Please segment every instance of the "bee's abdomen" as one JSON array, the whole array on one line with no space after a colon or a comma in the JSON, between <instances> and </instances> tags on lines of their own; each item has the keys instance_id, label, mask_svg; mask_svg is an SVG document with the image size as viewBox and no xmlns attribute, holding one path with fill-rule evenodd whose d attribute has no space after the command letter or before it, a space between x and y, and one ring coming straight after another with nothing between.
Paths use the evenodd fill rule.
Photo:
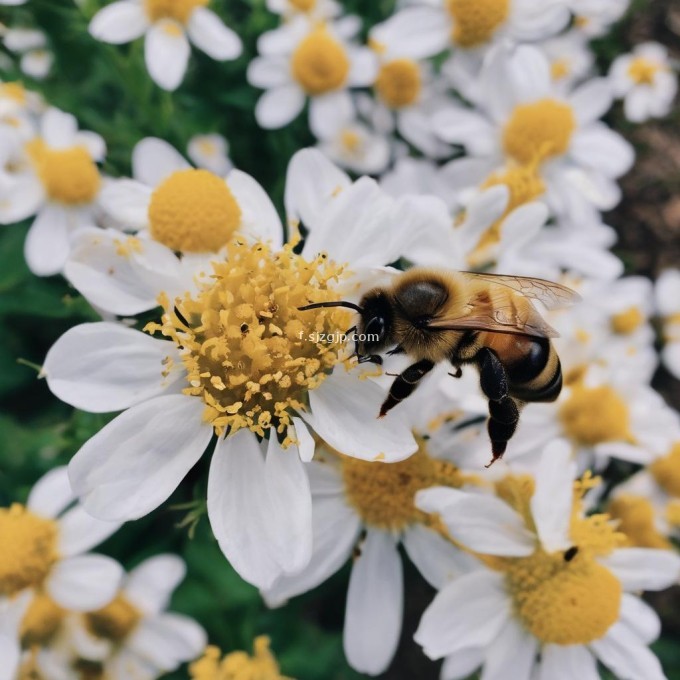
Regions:
<instances>
[{"instance_id":1,"label":"bee's abdomen","mask_svg":"<svg viewBox=\"0 0 680 680\"><path fill-rule=\"evenodd\" d=\"M559 396L562 386L562 374L559 358L548 338L531 338L530 345L518 360L505 364L510 384L510 391L513 396L524 401L553 401Z\"/></svg>"}]
</instances>

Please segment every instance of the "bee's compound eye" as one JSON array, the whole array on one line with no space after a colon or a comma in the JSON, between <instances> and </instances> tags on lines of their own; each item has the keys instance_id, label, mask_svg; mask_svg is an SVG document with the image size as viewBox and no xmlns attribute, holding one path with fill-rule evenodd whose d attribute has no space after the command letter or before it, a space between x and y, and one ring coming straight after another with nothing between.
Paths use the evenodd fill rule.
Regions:
<instances>
[{"instance_id":1,"label":"bee's compound eye","mask_svg":"<svg viewBox=\"0 0 680 680\"><path fill-rule=\"evenodd\" d=\"M371 336L376 336L380 340L384 337L385 329L385 321L381 316L377 316L370 319L366 325L365 331L366 335Z\"/></svg>"}]
</instances>

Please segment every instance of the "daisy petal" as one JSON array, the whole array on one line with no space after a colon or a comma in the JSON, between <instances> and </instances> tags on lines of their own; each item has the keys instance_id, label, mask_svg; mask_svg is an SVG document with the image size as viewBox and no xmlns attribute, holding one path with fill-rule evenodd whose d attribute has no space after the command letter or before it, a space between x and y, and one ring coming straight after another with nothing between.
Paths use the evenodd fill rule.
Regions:
<instances>
[{"instance_id":1,"label":"daisy petal","mask_svg":"<svg viewBox=\"0 0 680 680\"><path fill-rule=\"evenodd\" d=\"M87 513L81 506L77 505L65 513L59 520L59 554L69 557L83 553L100 544L120 528L121 522L107 522L96 519Z\"/></svg>"},{"instance_id":2,"label":"daisy petal","mask_svg":"<svg viewBox=\"0 0 680 680\"><path fill-rule=\"evenodd\" d=\"M659 637L661 630L661 622L659 617L653 609L640 598L629 593L623 593L621 604L621 608L620 621L629 627L646 644L650 644L655 641Z\"/></svg>"},{"instance_id":3,"label":"daisy petal","mask_svg":"<svg viewBox=\"0 0 680 680\"><path fill-rule=\"evenodd\" d=\"M112 44L121 44L129 42L142 36L148 27L148 21L142 3L129 0L120 0L101 9L94 17L89 26L89 32L95 39Z\"/></svg>"},{"instance_id":4,"label":"daisy petal","mask_svg":"<svg viewBox=\"0 0 680 680\"><path fill-rule=\"evenodd\" d=\"M68 477L68 470L66 466L61 466L51 470L38 480L31 490L26 506L33 512L47 518L55 518L75 499Z\"/></svg>"},{"instance_id":5,"label":"daisy petal","mask_svg":"<svg viewBox=\"0 0 680 680\"><path fill-rule=\"evenodd\" d=\"M607 78L594 78L577 88L572 94L569 99L578 121L582 124L587 124L598 120L608 111L612 104L613 96L610 83Z\"/></svg>"},{"instance_id":6,"label":"daisy petal","mask_svg":"<svg viewBox=\"0 0 680 680\"><path fill-rule=\"evenodd\" d=\"M0 633L0 657L3 662L0 672L0 680L16 680L21 651L18 636L16 638Z\"/></svg>"},{"instance_id":7,"label":"daisy petal","mask_svg":"<svg viewBox=\"0 0 680 680\"><path fill-rule=\"evenodd\" d=\"M482 680L504 680L508 678L530 678L538 649L538 640L532 635L524 630L512 617L505 624L495 639L492 647L489 651L482 675Z\"/></svg>"},{"instance_id":8,"label":"daisy petal","mask_svg":"<svg viewBox=\"0 0 680 680\"><path fill-rule=\"evenodd\" d=\"M231 28L227 27L215 13L204 7L199 6L192 12L187 27L187 32L192 43L210 57L219 61L236 59L242 53L242 43L239 37Z\"/></svg>"},{"instance_id":9,"label":"daisy petal","mask_svg":"<svg viewBox=\"0 0 680 680\"><path fill-rule=\"evenodd\" d=\"M27 263L31 271L38 276L50 276L59 273L62 269L68 257L70 248L69 239L69 217L66 208L49 204L41 209L30 228L25 241L24 254Z\"/></svg>"},{"instance_id":10,"label":"daisy petal","mask_svg":"<svg viewBox=\"0 0 680 680\"><path fill-rule=\"evenodd\" d=\"M148 210L151 198L151 190L149 186L135 180L121 179L110 182L102 191L100 195L100 204L105 211L125 228L139 230L147 227L149 223Z\"/></svg>"},{"instance_id":11,"label":"daisy petal","mask_svg":"<svg viewBox=\"0 0 680 680\"><path fill-rule=\"evenodd\" d=\"M542 647L541 661L537 680L572 680L577 677L581 680L600 680L596 659L585 646L577 645L565 646L561 645L547 644Z\"/></svg>"},{"instance_id":12,"label":"daisy petal","mask_svg":"<svg viewBox=\"0 0 680 680\"><path fill-rule=\"evenodd\" d=\"M167 142L161 139L153 137L149 137L142 140L135 145L132 155L132 169L135 180L152 188L157 186L175 172L192 167L177 150Z\"/></svg>"},{"instance_id":13,"label":"daisy petal","mask_svg":"<svg viewBox=\"0 0 680 680\"><path fill-rule=\"evenodd\" d=\"M256 105L255 114L258 124L265 129L277 129L286 125L298 116L305 104L305 96L303 92L297 85L290 84L273 88L262 94Z\"/></svg>"},{"instance_id":14,"label":"daisy petal","mask_svg":"<svg viewBox=\"0 0 680 680\"><path fill-rule=\"evenodd\" d=\"M190 54L190 45L181 25L171 20L164 19L155 23L146 33L145 44L145 61L149 74L156 84L165 90L172 91L178 87L184 78Z\"/></svg>"},{"instance_id":15,"label":"daisy petal","mask_svg":"<svg viewBox=\"0 0 680 680\"><path fill-rule=\"evenodd\" d=\"M486 656L486 650L479 648L467 648L456 652L446 657L442 666L440 674L440 680L463 680L472 675L475 670L482 665Z\"/></svg>"},{"instance_id":16,"label":"daisy petal","mask_svg":"<svg viewBox=\"0 0 680 680\"><path fill-rule=\"evenodd\" d=\"M311 98L309 106L309 123L311 131L318 139L327 139L332 137L351 121L354 114L354 106L349 92L344 91L334 92Z\"/></svg>"},{"instance_id":17,"label":"daisy petal","mask_svg":"<svg viewBox=\"0 0 680 680\"><path fill-rule=\"evenodd\" d=\"M675 583L680 575L680 556L670 551L660 549L638 548L622 548L615 551L608 557L599 561L609 568L621 582L624 589L629 591L646 590L662 590Z\"/></svg>"},{"instance_id":18,"label":"daisy petal","mask_svg":"<svg viewBox=\"0 0 680 680\"><path fill-rule=\"evenodd\" d=\"M313 437L302 419L297 417L293 417L292 420L294 431L294 436L297 440L297 444L301 461L305 463L312 461L315 450L315 442Z\"/></svg>"},{"instance_id":19,"label":"daisy petal","mask_svg":"<svg viewBox=\"0 0 680 680\"><path fill-rule=\"evenodd\" d=\"M147 559L129 573L126 579L123 590L128 600L149 615L154 615L164 610L168 605L173 592L184 578L186 573L186 567L184 561L176 555L170 554L162 554Z\"/></svg>"}]
</instances>

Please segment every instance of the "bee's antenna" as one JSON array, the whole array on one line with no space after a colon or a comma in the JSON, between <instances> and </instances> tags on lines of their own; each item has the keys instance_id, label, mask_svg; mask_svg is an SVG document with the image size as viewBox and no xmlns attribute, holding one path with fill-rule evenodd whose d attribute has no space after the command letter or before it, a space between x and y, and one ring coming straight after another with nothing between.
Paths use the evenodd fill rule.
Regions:
<instances>
[{"instance_id":1,"label":"bee's antenna","mask_svg":"<svg viewBox=\"0 0 680 680\"><path fill-rule=\"evenodd\" d=\"M314 303L304 306L298 308L298 310L302 311L314 309L318 308L337 307L346 307L354 310L360 313L364 312L363 308L356 304L348 301L336 301L334 302L324 302Z\"/></svg>"}]
</instances>

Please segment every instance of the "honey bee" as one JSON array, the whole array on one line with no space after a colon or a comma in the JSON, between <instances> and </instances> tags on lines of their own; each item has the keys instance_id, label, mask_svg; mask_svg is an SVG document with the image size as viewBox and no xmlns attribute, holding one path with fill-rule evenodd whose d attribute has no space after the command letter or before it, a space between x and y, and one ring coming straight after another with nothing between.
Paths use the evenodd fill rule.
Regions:
<instances>
[{"instance_id":1,"label":"honey bee","mask_svg":"<svg viewBox=\"0 0 680 680\"><path fill-rule=\"evenodd\" d=\"M456 371L451 376L460 377L464 365L475 365L479 373L481 388L489 403L487 427L492 449L492 463L502 457L518 423L521 408L528 402L547 402L556 400L562 388L562 374L559 358L550 340L559 335L541 316L531 301L539 299L549 310L572 304L580 299L575 292L559 284L536 278L441 270L416 267L395 277L391 285L375 288L364 295L359 304L343 301L310 304L300 309L345 305L361 315L357 326L349 330L359 333L355 350L360 362L382 363L381 353L407 355L415 361L395 378L377 417L383 416L411 394L425 375L441 362L449 361Z\"/></svg>"}]
</instances>

